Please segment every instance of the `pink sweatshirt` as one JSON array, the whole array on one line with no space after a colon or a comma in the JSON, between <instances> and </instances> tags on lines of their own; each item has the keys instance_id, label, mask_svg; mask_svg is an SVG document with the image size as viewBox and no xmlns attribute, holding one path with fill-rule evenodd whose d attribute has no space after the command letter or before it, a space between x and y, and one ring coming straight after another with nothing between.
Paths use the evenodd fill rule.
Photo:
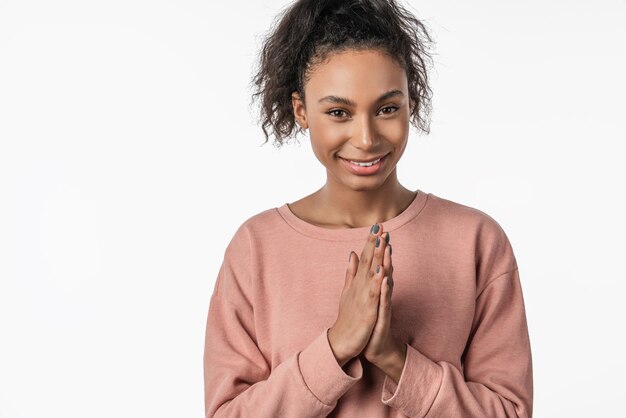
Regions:
<instances>
[{"instance_id":1,"label":"pink sweatshirt","mask_svg":"<svg viewBox=\"0 0 626 418\"><path fill-rule=\"evenodd\" d=\"M398 385L360 354L341 367L333 355L326 333L336 319L350 251L360 255L371 226L346 229L329 229L310 224L293 215L286 203L251 216L238 228L225 251L209 305L204 352L205 417L423 417L532 417L533 383L531 350L518 267L510 242L498 222L480 210L417 190L417 196L402 213L382 223L393 247L394 287L392 298L392 327L394 334L408 344L406 358Z\"/></svg>"}]
</instances>

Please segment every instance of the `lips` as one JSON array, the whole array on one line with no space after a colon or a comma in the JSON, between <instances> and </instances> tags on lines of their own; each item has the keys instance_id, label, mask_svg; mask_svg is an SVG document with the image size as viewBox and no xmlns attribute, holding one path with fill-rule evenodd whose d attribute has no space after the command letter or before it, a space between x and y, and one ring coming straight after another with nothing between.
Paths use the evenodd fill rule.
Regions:
<instances>
[{"instance_id":1,"label":"lips","mask_svg":"<svg viewBox=\"0 0 626 418\"><path fill-rule=\"evenodd\" d=\"M350 172L353 174L363 176L371 175L375 174L380 171L382 166L386 163L388 153L381 157L369 161L374 161L378 160L377 162L368 166L363 166L353 163L346 159L339 157L343 166Z\"/></svg>"},{"instance_id":2,"label":"lips","mask_svg":"<svg viewBox=\"0 0 626 418\"><path fill-rule=\"evenodd\" d=\"M367 163L372 162L385 157L388 153L377 157L374 157L366 159L356 159L339 157L345 160L350 162L350 161L354 162L363 163Z\"/></svg>"}]
</instances>

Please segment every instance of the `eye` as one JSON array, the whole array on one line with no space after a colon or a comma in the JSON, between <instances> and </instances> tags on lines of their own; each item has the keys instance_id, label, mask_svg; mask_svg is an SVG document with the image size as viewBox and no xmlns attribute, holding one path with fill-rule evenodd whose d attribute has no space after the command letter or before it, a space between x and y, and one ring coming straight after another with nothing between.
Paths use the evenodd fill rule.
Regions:
<instances>
[{"instance_id":1,"label":"eye","mask_svg":"<svg viewBox=\"0 0 626 418\"><path fill-rule=\"evenodd\" d=\"M380 110L382 111L386 109L394 109L394 111L392 112L387 112L384 114L388 114L395 113L399 108L395 106L388 106Z\"/></svg>"},{"instance_id":2,"label":"eye","mask_svg":"<svg viewBox=\"0 0 626 418\"><path fill-rule=\"evenodd\" d=\"M344 110L340 109L333 109L326 113L334 117L340 117L339 115L335 114L335 112L339 112L346 113Z\"/></svg>"}]
</instances>

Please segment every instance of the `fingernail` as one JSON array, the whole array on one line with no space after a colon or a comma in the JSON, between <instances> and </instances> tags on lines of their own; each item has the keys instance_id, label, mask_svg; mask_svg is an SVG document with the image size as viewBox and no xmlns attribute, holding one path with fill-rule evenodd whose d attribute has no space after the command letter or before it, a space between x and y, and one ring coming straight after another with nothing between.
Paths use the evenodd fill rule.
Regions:
<instances>
[{"instance_id":1,"label":"fingernail","mask_svg":"<svg viewBox=\"0 0 626 418\"><path fill-rule=\"evenodd\" d=\"M376 242L375 246L378 247L379 247L380 241L380 237L378 237L376 238Z\"/></svg>"},{"instance_id":2,"label":"fingernail","mask_svg":"<svg viewBox=\"0 0 626 418\"><path fill-rule=\"evenodd\" d=\"M389 245L390 256L392 253L392 247L393 246Z\"/></svg>"},{"instance_id":3,"label":"fingernail","mask_svg":"<svg viewBox=\"0 0 626 418\"><path fill-rule=\"evenodd\" d=\"M386 238L386 242L388 245L390 238L390 236L388 232L387 232L386 236L385 240Z\"/></svg>"},{"instance_id":4,"label":"fingernail","mask_svg":"<svg viewBox=\"0 0 626 418\"><path fill-rule=\"evenodd\" d=\"M380 265L377 265L376 272L377 273L378 273L380 269Z\"/></svg>"},{"instance_id":5,"label":"fingernail","mask_svg":"<svg viewBox=\"0 0 626 418\"><path fill-rule=\"evenodd\" d=\"M379 227L378 223L375 223L372 227L370 231L370 233L377 233L379 229Z\"/></svg>"}]
</instances>

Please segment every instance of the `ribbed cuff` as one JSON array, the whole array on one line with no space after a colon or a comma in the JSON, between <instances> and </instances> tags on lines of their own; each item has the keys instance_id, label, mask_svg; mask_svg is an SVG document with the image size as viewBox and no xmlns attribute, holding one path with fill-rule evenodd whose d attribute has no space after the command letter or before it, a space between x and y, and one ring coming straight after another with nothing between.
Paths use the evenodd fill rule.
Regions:
<instances>
[{"instance_id":1,"label":"ribbed cuff","mask_svg":"<svg viewBox=\"0 0 626 418\"><path fill-rule=\"evenodd\" d=\"M323 404L332 406L362 377L363 371L362 365L358 356L351 359L342 368L337 361L332 351L327 335L329 328L326 328L311 344L301 351L298 357L298 362L303 379L309 389Z\"/></svg>"}]
</instances>

